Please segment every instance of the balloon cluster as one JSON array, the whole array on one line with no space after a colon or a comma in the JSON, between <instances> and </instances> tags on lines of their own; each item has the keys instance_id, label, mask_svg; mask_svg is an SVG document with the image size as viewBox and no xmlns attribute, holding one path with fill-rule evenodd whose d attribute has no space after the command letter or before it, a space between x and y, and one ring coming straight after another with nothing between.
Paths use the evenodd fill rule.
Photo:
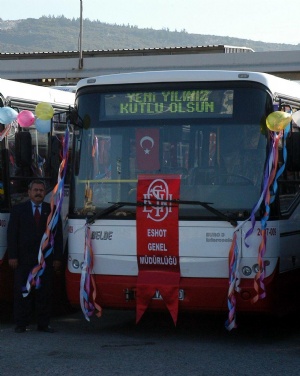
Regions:
<instances>
[{"instance_id":1,"label":"balloon cluster","mask_svg":"<svg viewBox=\"0 0 300 376\"><path fill-rule=\"evenodd\" d=\"M29 127L34 124L35 124L37 130L41 133L47 133L51 131L51 120L54 114L54 110L51 104L44 102L40 102L42 103L37 104L35 108L35 116L31 111L27 110L23 110L18 113L17 111L10 107L0 107L0 123L5 125L10 124L16 120L21 127Z\"/></svg>"},{"instance_id":2,"label":"balloon cluster","mask_svg":"<svg viewBox=\"0 0 300 376\"><path fill-rule=\"evenodd\" d=\"M300 127L300 111L299 111L292 113L292 114L280 111L275 111L268 115L268 116L266 120L267 127L272 131L277 132L279 132L285 129L289 123L293 120L295 124L299 127Z\"/></svg>"}]
</instances>

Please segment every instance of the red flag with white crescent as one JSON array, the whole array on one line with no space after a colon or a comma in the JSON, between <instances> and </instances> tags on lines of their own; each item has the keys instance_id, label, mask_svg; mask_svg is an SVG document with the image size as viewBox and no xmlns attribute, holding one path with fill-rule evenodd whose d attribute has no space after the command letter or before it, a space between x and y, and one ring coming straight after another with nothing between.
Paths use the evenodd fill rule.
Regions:
<instances>
[{"instance_id":1,"label":"red flag with white crescent","mask_svg":"<svg viewBox=\"0 0 300 376\"><path fill-rule=\"evenodd\" d=\"M136 131L136 166L138 170L151 171L160 169L159 154L159 129L155 128L138 128Z\"/></svg>"}]
</instances>

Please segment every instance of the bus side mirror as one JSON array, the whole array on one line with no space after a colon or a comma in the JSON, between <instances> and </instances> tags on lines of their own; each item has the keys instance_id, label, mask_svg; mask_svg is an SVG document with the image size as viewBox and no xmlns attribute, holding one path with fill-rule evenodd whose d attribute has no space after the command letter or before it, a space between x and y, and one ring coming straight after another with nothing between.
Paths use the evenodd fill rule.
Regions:
<instances>
[{"instance_id":1,"label":"bus side mirror","mask_svg":"<svg viewBox=\"0 0 300 376\"><path fill-rule=\"evenodd\" d=\"M300 171L300 132L294 132L290 133L286 141L287 155L286 169L290 171Z\"/></svg>"},{"instance_id":2,"label":"bus side mirror","mask_svg":"<svg viewBox=\"0 0 300 376\"><path fill-rule=\"evenodd\" d=\"M78 108L72 108L69 113L68 118L71 124L80 128L89 129L91 124L91 119L89 115L87 114L85 114L83 120L79 115L77 109Z\"/></svg>"},{"instance_id":3,"label":"bus side mirror","mask_svg":"<svg viewBox=\"0 0 300 376\"><path fill-rule=\"evenodd\" d=\"M77 129L74 134L75 138L74 147L74 154L73 152L74 160L74 172L75 176L78 176L80 167L80 160L81 150L82 132L82 127L81 129Z\"/></svg>"},{"instance_id":4,"label":"bus side mirror","mask_svg":"<svg viewBox=\"0 0 300 376\"><path fill-rule=\"evenodd\" d=\"M70 108L68 115L68 120L69 120L71 124L76 125L74 126L78 125L79 117L78 118L78 113L76 108Z\"/></svg>"},{"instance_id":5,"label":"bus side mirror","mask_svg":"<svg viewBox=\"0 0 300 376\"><path fill-rule=\"evenodd\" d=\"M31 135L29 132L25 131L24 132L20 131L15 133L15 153L16 165L21 168L24 167L30 167L32 162L32 142Z\"/></svg>"}]
</instances>

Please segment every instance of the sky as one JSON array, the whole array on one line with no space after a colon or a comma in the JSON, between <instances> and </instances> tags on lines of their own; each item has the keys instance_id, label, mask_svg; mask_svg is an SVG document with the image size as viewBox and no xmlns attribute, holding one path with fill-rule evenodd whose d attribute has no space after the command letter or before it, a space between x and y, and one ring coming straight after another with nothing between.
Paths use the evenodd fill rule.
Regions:
<instances>
[{"instance_id":1,"label":"sky","mask_svg":"<svg viewBox=\"0 0 300 376\"><path fill-rule=\"evenodd\" d=\"M14 20L32 18L38 18L44 16L64 16L71 19L80 17L80 3L82 6L84 19L95 20L110 24L138 26L140 28L166 29L173 31L185 31L189 33L234 37L271 43L300 44L299 0L211 0L7 0L0 0L2 4L0 14L1 20Z\"/></svg>"}]
</instances>

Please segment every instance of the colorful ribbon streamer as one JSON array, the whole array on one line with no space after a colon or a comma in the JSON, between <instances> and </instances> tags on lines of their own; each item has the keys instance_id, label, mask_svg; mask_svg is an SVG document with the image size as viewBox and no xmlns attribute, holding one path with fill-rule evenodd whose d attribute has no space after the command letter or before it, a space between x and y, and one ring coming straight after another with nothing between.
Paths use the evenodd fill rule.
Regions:
<instances>
[{"instance_id":1,"label":"colorful ribbon streamer","mask_svg":"<svg viewBox=\"0 0 300 376\"><path fill-rule=\"evenodd\" d=\"M12 123L7 124L2 132L0 132L0 141L2 141L5 137L9 135L12 128L15 127L15 129L18 125L17 121L13 121Z\"/></svg>"},{"instance_id":2,"label":"colorful ribbon streamer","mask_svg":"<svg viewBox=\"0 0 300 376\"><path fill-rule=\"evenodd\" d=\"M91 232L89 227L86 222L85 229L85 241L84 260L82 266L81 278L80 285L80 302L81 308L86 320L90 322L90 317L95 313L97 317L101 317L102 313L102 309L96 302L96 286L94 278L92 273L93 269L93 252L91 240Z\"/></svg>"},{"instance_id":3,"label":"colorful ribbon streamer","mask_svg":"<svg viewBox=\"0 0 300 376\"><path fill-rule=\"evenodd\" d=\"M238 265L240 258L239 249L237 243L237 233L235 230L233 237L233 239L229 253L229 280L228 299L227 301L229 313L228 314L228 318L225 324L226 329L230 331L231 330L237 327L236 322L236 302L235 291L239 291L239 287L237 285L239 278L238 272L239 270Z\"/></svg>"},{"instance_id":4,"label":"colorful ribbon streamer","mask_svg":"<svg viewBox=\"0 0 300 376\"><path fill-rule=\"evenodd\" d=\"M47 220L46 229L40 243L40 246L38 256L38 263L30 272L27 280L26 285L23 289L23 297L27 297L33 287L39 288L41 283L40 278L46 267L45 259L52 253L54 245L54 230L59 218L64 196L64 182L67 168L69 141L69 123L65 133L63 144L63 157L59 168L57 184L55 186L52 192L50 203L51 210Z\"/></svg>"},{"instance_id":5,"label":"colorful ribbon streamer","mask_svg":"<svg viewBox=\"0 0 300 376\"><path fill-rule=\"evenodd\" d=\"M259 299L263 299L266 295L264 281L265 274L264 269L264 262L263 258L266 251L266 230L270 209L270 204L274 201L277 189L277 180L284 170L287 156L285 141L290 128L289 125L285 130L278 133L271 132L272 141L269 152L265 169L261 195L258 201L252 210L250 217L235 228L233 236L233 239L229 253L229 278L228 301L228 307L229 311L228 318L225 324L226 329L230 330L237 327L236 322L236 304L235 291L239 292L239 284L240 280L239 271L240 253L237 241L237 232L250 220L252 225L245 235L244 242L245 246L249 247L246 241L249 236L253 233L256 221L255 216L263 201L265 206L265 212L261 220L261 242L258 251L258 261L259 269L254 278L254 287L256 294L252 301L253 304ZM283 156L284 162L280 169L276 172L278 164L278 150L279 142L284 134L283 151Z\"/></svg>"},{"instance_id":6,"label":"colorful ribbon streamer","mask_svg":"<svg viewBox=\"0 0 300 376\"><path fill-rule=\"evenodd\" d=\"M263 216L261 219L261 242L259 246L258 255L258 263L259 269L254 278L254 287L256 294L252 300L253 303L257 302L260 298L261 299L265 298L266 294L264 282L265 272L264 263L263 259L266 251L266 245L267 239L266 234L267 222L269 218L270 208L270 204L274 201L276 194L278 185L277 184L277 180L284 170L285 166L286 158L286 152L285 141L288 131L276 133L271 133L273 140L272 146L273 152L272 169L268 181L264 182L267 187L264 204L265 204L265 211ZM283 152L284 163L278 171L276 172L278 164L278 150L279 142L283 135L284 134L286 135L283 138L284 143ZM272 196L270 195L272 190Z\"/></svg>"},{"instance_id":7,"label":"colorful ribbon streamer","mask_svg":"<svg viewBox=\"0 0 300 376\"><path fill-rule=\"evenodd\" d=\"M85 225L85 239L84 260L82 264L81 278L80 283L80 303L82 311L86 320L90 322L90 317L95 313L97 317L101 317L102 313L102 309L96 302L96 297L97 293L95 281L93 275L93 263L94 259L91 238L91 232L87 222ZM93 140L92 151L93 165L94 171L94 175L97 175L99 167L99 148L98 137L95 136ZM85 196L89 197L88 192ZM87 187L89 192L90 187Z\"/></svg>"}]
</instances>

